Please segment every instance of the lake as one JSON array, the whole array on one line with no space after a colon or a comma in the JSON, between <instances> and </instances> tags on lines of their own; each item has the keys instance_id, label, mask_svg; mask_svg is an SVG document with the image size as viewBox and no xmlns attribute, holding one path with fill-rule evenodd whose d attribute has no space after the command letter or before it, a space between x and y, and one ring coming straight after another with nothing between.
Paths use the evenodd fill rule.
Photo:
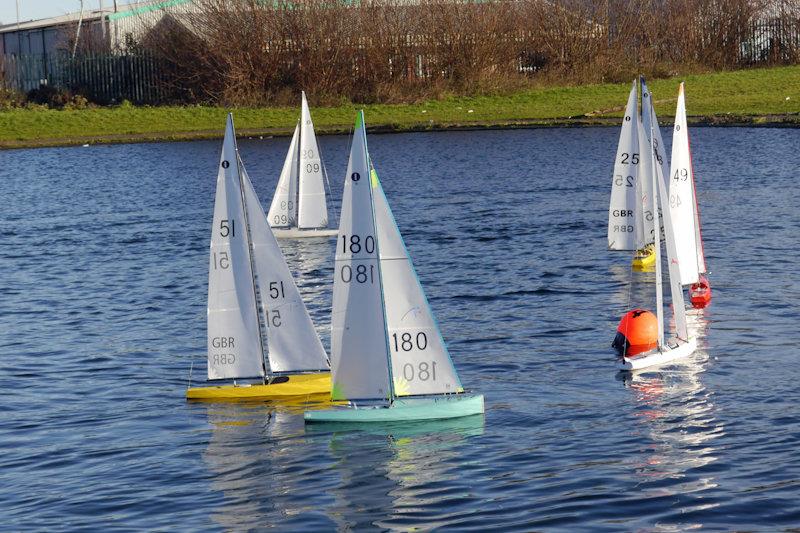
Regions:
<instances>
[{"instance_id":1,"label":"lake","mask_svg":"<svg viewBox=\"0 0 800 533\"><path fill-rule=\"evenodd\" d=\"M56 148L0 152L1 245L0 252L0 419L0 523L9 530L143 529L176 530L399 530L443 528L465 530L777 530L800 526L800 303L800 280L796 272L800 202L796 176L800 167L800 129L694 128L691 135L706 252L715 299L707 309L689 314L701 348L687 361L626 379L616 372L611 344L619 317L633 304L653 308L653 274L630 275L630 254L607 251L606 226L617 127L369 135L370 153L464 385L486 395L486 415L445 422L364 428L304 427L301 405L260 403L195 403L184 400L190 372L196 385L205 379L207 267L215 184L221 141ZM281 243L327 349L329 337L333 239ZM263 204L268 207L290 139L240 139L241 154ZM349 137L320 137L337 211L344 177Z\"/></svg>"}]
</instances>

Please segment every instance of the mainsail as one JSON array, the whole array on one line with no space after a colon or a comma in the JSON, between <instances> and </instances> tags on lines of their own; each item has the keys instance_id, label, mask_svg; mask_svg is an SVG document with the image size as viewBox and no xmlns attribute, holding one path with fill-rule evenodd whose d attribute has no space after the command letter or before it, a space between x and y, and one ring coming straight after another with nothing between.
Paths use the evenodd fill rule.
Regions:
<instances>
[{"instance_id":1,"label":"mainsail","mask_svg":"<svg viewBox=\"0 0 800 533\"><path fill-rule=\"evenodd\" d=\"M247 235L247 223L243 203L238 154L232 118L229 114L227 123L218 175L209 259L208 310L207 319L208 343L208 379L217 379L265 376L263 353L255 296L249 245Z\"/></svg>"},{"instance_id":2,"label":"mainsail","mask_svg":"<svg viewBox=\"0 0 800 533\"><path fill-rule=\"evenodd\" d=\"M684 85L680 84L674 127L671 162L671 176L669 186L669 198L671 215L674 226L681 285L695 284L699 278L702 253L699 240L699 222L696 210L696 202L685 106Z\"/></svg>"},{"instance_id":3,"label":"mainsail","mask_svg":"<svg viewBox=\"0 0 800 533\"><path fill-rule=\"evenodd\" d=\"M639 202L637 198L637 183L640 159L638 133L639 135L639 119L637 97L637 84L634 80L629 96L621 129L612 180L612 190L609 211L608 234L608 245L611 250L634 250L644 246L643 226L636 223L636 214Z\"/></svg>"},{"instance_id":4,"label":"mainsail","mask_svg":"<svg viewBox=\"0 0 800 533\"><path fill-rule=\"evenodd\" d=\"M378 246L373 208L372 193L363 113L359 113L355 127L343 193L342 206L335 256L331 338L332 396L333 400L385 399L391 397L388 348L386 334L386 324L382 297Z\"/></svg>"},{"instance_id":5,"label":"mainsail","mask_svg":"<svg viewBox=\"0 0 800 533\"><path fill-rule=\"evenodd\" d=\"M327 227L328 223L324 175L324 170L305 93L303 91L302 96L300 131L299 160L298 227L307 229Z\"/></svg>"}]
</instances>

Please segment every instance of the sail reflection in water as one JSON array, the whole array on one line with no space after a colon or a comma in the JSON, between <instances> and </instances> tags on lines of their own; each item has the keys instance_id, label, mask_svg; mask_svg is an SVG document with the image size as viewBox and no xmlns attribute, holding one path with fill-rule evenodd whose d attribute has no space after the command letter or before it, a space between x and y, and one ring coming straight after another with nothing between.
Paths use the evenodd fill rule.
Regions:
<instances>
[{"instance_id":1,"label":"sail reflection in water","mask_svg":"<svg viewBox=\"0 0 800 533\"><path fill-rule=\"evenodd\" d=\"M637 485L636 499L641 502L649 498L680 497L691 501L677 507L683 511L707 509L716 505L714 498L710 498L706 492L716 488L717 484L708 466L718 460L720 452L715 442L725 434L723 425L716 420L712 393L703 385L701 378L709 363L709 352L703 342L693 355L660 371L619 374L619 378L633 393L637 409L635 414L641 420L642 432L637 436L642 442L641 453L633 455L627 462L641 480ZM689 325L703 340L707 322L701 315L692 314ZM670 513L669 506L665 506L664 513ZM692 524L687 522L682 525L689 528ZM680 516L673 516L673 520L681 520Z\"/></svg>"},{"instance_id":2,"label":"sail reflection in water","mask_svg":"<svg viewBox=\"0 0 800 533\"><path fill-rule=\"evenodd\" d=\"M464 497L475 489L460 476L470 461L470 437L482 435L484 430L484 415L480 414L461 418L424 422L371 425L357 424L315 424L306 427L308 432L330 439L329 451L342 482L331 491L336 503L328 510L338 529L402 529L408 527L425 530L452 523L467 510L458 507L457 502L472 501ZM418 510L427 509L429 520L425 523L419 523ZM439 509L438 514L430 514L433 509Z\"/></svg>"},{"instance_id":3,"label":"sail reflection in water","mask_svg":"<svg viewBox=\"0 0 800 533\"><path fill-rule=\"evenodd\" d=\"M276 522L276 514L284 515L282 522L288 528L292 515L304 515L303 523L313 524L314 510L319 502L319 495L303 490L301 481L305 476L304 468L311 470L310 477L317 468L309 461L312 451L304 436L302 416L293 413L294 408L263 403L231 403L195 404L192 408L206 410L212 433L203 458L211 473L211 488L221 493L221 498L213 503L212 519L226 530L240 531L266 527Z\"/></svg>"},{"instance_id":4,"label":"sail reflection in water","mask_svg":"<svg viewBox=\"0 0 800 533\"><path fill-rule=\"evenodd\" d=\"M194 403L190 408L205 411L212 433L203 458L210 471L211 487L221 495L210 507L213 520L225 530L246 530L273 527L290 530L342 530L372 528L403 528L406 521L424 529L436 526L438 522L451 523L463 510L452 504L472 489L460 474L468 463L471 437L484 434L484 416L479 415L444 421L371 425L323 424L305 426L301 414L306 405L299 401L296 405L253 403ZM415 513L419 508L440 509L440 516L432 516L429 525L421 526Z\"/></svg>"}]
</instances>

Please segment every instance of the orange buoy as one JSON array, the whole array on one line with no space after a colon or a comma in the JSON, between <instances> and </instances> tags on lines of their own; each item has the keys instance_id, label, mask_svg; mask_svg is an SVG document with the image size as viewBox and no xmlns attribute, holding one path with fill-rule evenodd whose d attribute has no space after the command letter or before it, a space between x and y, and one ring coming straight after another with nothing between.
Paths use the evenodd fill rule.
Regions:
<instances>
[{"instance_id":1,"label":"orange buoy","mask_svg":"<svg viewBox=\"0 0 800 533\"><path fill-rule=\"evenodd\" d=\"M619 324L615 338L612 347L616 349L621 355L629 356L638 354L652 349L657 346L658 338L658 321L656 316L652 313L646 310L640 309L634 309L624 315Z\"/></svg>"}]
</instances>

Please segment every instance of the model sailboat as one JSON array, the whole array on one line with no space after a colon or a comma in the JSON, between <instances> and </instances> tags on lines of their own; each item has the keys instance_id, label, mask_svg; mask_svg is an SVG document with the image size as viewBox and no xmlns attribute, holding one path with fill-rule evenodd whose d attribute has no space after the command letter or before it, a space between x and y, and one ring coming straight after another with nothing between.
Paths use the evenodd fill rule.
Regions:
<instances>
[{"instance_id":1,"label":"model sailboat","mask_svg":"<svg viewBox=\"0 0 800 533\"><path fill-rule=\"evenodd\" d=\"M651 146L650 137L652 131L656 139L652 144L658 165L665 174L663 151L663 143L655 114L644 113L644 109L652 109L651 96L647 88L644 78L640 78L642 101L642 110L641 119L637 109L637 80L633 82L623 120L615 163L609 214L608 236L609 250L635 250L632 266L635 270L650 270L655 266L654 239L654 230L656 217L651 209L651 200L653 195L650 176L650 156L647 150L640 152L639 147ZM655 128L651 128L651 122L655 122Z\"/></svg>"},{"instance_id":2,"label":"model sailboat","mask_svg":"<svg viewBox=\"0 0 800 533\"><path fill-rule=\"evenodd\" d=\"M484 409L483 395L465 394L415 271L368 154L363 112L357 117L344 189L339 234L336 247L332 319L332 401L348 401L348 406L327 410L305 412L307 422L376 422L445 419L482 413Z\"/></svg>"},{"instance_id":3,"label":"model sailboat","mask_svg":"<svg viewBox=\"0 0 800 533\"><path fill-rule=\"evenodd\" d=\"M277 238L329 237L337 235L337 229L329 227L326 187L327 180L306 97L303 91L301 107L301 118L295 129L268 215L269 223Z\"/></svg>"},{"instance_id":4,"label":"model sailboat","mask_svg":"<svg viewBox=\"0 0 800 533\"><path fill-rule=\"evenodd\" d=\"M622 345L622 353L617 366L623 370L636 370L655 365L660 365L691 354L696 350L696 340L689 336L680 277L675 238L662 166L658 164L657 137L654 130L657 126L651 102L647 101L643 108L643 124L648 123L650 130L648 138L655 140L641 145L646 148L649 171L649 180L653 193L650 198L650 208L652 213L661 213L668 267L668 273L672 304L673 316L676 328L676 337L667 341L664 334L664 314L661 257L661 231L653 231L656 278L656 296L657 340L655 348L634 355L625 352L625 345Z\"/></svg>"},{"instance_id":5,"label":"model sailboat","mask_svg":"<svg viewBox=\"0 0 800 533\"><path fill-rule=\"evenodd\" d=\"M700 229L699 211L697 202L686 115L684 85L680 84L674 127L671 163L671 176L669 188L671 216L674 224L681 285L690 285L690 299L694 307L705 307L711 299L711 289L706 275L706 266Z\"/></svg>"},{"instance_id":6,"label":"model sailboat","mask_svg":"<svg viewBox=\"0 0 800 533\"><path fill-rule=\"evenodd\" d=\"M187 398L248 398L299 395L329 392L331 384L328 359L271 229L238 152L232 118L229 114L227 123L218 175L209 262L208 309L208 380L233 379L234 385L188 388ZM260 384L236 384L235 379L259 378Z\"/></svg>"}]
</instances>

